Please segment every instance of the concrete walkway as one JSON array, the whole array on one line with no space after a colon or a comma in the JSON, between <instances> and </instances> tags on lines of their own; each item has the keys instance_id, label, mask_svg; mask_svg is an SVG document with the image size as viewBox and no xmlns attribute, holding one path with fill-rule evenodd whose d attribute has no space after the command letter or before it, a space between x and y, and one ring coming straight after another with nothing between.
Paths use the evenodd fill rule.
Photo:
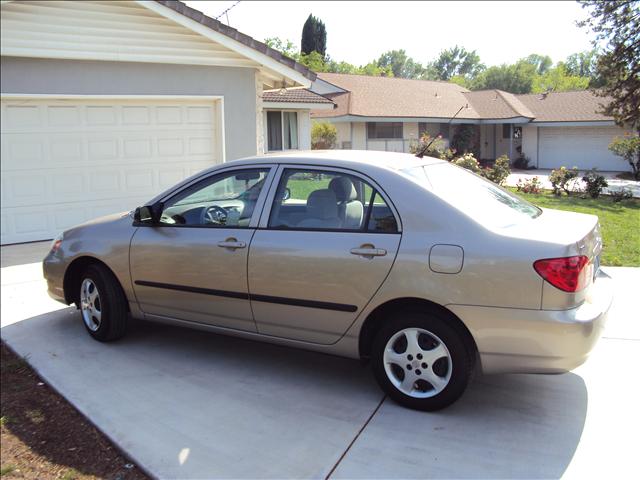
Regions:
<instances>
[{"instance_id":1,"label":"concrete walkway","mask_svg":"<svg viewBox=\"0 0 640 480\"><path fill-rule=\"evenodd\" d=\"M640 281L640 268L608 268L619 290L605 334L589 361L571 373L557 376L509 375L475 378L462 400L445 411L429 414L407 410L384 398L368 369L354 361L184 329L140 322L134 324L125 340L109 344L96 343L86 334L78 312L48 299L39 263L11 264L12 249L3 252L2 285L2 339L27 360L52 385L152 476L159 478L399 478L626 478L637 470L637 433L640 429L640 390L633 367L640 362L640 322L636 322L635 290ZM22 247L24 258L30 258L24 250L32 249L33 262L41 257L43 246Z\"/></svg>"},{"instance_id":2,"label":"concrete walkway","mask_svg":"<svg viewBox=\"0 0 640 480\"><path fill-rule=\"evenodd\" d=\"M540 181L543 189L551 190L552 186L549 179L552 170L538 169L531 170L513 170L506 181L506 185L515 187L520 179L527 180L537 176ZM640 197L640 181L628 180L617 178L618 172L598 172L605 177L609 185L603 192L605 194L625 188L631 191L634 197ZM581 179L585 172L580 172L579 177L579 184L584 187L584 183Z\"/></svg>"}]
</instances>

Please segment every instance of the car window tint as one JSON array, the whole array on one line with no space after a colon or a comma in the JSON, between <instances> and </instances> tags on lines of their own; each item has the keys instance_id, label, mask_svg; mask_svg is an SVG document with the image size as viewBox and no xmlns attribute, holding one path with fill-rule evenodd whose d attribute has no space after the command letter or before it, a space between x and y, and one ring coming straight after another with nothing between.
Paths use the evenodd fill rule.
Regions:
<instances>
[{"instance_id":1,"label":"car window tint","mask_svg":"<svg viewBox=\"0 0 640 480\"><path fill-rule=\"evenodd\" d=\"M247 228L268 173L269 169L243 169L224 173L210 177L182 191L166 202L160 220L160 224L175 226L192 226L238 228Z\"/></svg>"},{"instance_id":2,"label":"car window tint","mask_svg":"<svg viewBox=\"0 0 640 480\"><path fill-rule=\"evenodd\" d=\"M369 184L358 177L340 172L313 170L286 169L281 178L273 205L269 221L269 228L305 230L364 230L366 215L374 190Z\"/></svg>"},{"instance_id":3,"label":"car window tint","mask_svg":"<svg viewBox=\"0 0 640 480\"><path fill-rule=\"evenodd\" d=\"M376 191L371 207L371 213L368 224L367 230L372 232L391 233L398 232L397 223L394 215L392 211L381 196Z\"/></svg>"}]
</instances>

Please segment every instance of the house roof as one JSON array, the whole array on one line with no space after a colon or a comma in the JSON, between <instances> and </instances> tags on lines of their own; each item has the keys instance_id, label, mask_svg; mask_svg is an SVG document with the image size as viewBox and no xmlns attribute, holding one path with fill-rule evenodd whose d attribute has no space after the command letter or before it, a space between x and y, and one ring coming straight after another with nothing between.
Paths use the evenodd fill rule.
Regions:
<instances>
[{"instance_id":1,"label":"house roof","mask_svg":"<svg viewBox=\"0 0 640 480\"><path fill-rule=\"evenodd\" d=\"M558 92L539 94L516 95L499 90L470 91L456 84L445 82L406 79L393 77L379 77L344 74L319 73L318 78L347 90L347 92L324 95L335 102L337 106L333 111L311 112L313 117L322 118L332 118L346 116L397 118L451 118L462 106L466 107L455 118L479 121L486 120L506 120L520 118L536 122L567 122L612 121L611 117L596 113L605 99L597 97L590 91Z\"/></svg>"},{"instance_id":2,"label":"house roof","mask_svg":"<svg viewBox=\"0 0 640 480\"><path fill-rule=\"evenodd\" d=\"M510 93L498 90L483 90L481 91L466 91L464 95L477 112L480 118L485 119L507 119L519 117L534 118L535 116L530 109L525 106L516 96Z\"/></svg>"},{"instance_id":3,"label":"house roof","mask_svg":"<svg viewBox=\"0 0 640 480\"><path fill-rule=\"evenodd\" d=\"M323 96L306 89L289 89L283 92L277 91L264 92L262 97L264 102L275 103L302 103L325 104L332 104L333 102Z\"/></svg>"},{"instance_id":4,"label":"house roof","mask_svg":"<svg viewBox=\"0 0 640 480\"><path fill-rule=\"evenodd\" d=\"M611 117L598 113L601 103L607 103L607 99L595 96L591 91L584 91L554 92L546 94L532 94L518 95L519 100L535 113L535 118L534 122L601 121L613 120Z\"/></svg>"},{"instance_id":5,"label":"house roof","mask_svg":"<svg viewBox=\"0 0 640 480\"><path fill-rule=\"evenodd\" d=\"M155 0L156 2L177 12L211 29L243 44L267 56L288 67L293 69L312 81L316 80L316 74L303 65L286 56L262 42L258 41L251 37L206 15L202 12L188 6L182 2L177 0Z\"/></svg>"},{"instance_id":6,"label":"house roof","mask_svg":"<svg viewBox=\"0 0 640 480\"><path fill-rule=\"evenodd\" d=\"M319 73L318 78L349 91L349 92L326 95L337 104L337 108L331 111L322 112L319 116L326 117L334 117L346 115L369 117L423 117L446 118L452 117L462 107L468 105L468 101L464 94L467 90L460 86L452 83L387 77L379 77L345 74ZM479 119L479 115L470 104L469 108L465 108L458 114L457 118Z\"/></svg>"}]
</instances>

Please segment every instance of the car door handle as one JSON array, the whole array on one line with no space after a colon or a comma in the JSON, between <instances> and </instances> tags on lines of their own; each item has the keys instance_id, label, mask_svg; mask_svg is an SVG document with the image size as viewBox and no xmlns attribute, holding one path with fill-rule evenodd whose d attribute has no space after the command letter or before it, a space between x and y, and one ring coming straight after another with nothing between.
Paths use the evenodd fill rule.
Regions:
<instances>
[{"instance_id":1,"label":"car door handle","mask_svg":"<svg viewBox=\"0 0 640 480\"><path fill-rule=\"evenodd\" d=\"M350 250L350 253L354 255L358 255L366 257L383 256L387 255L387 251L384 249L369 247L364 248L363 246L359 248L354 248Z\"/></svg>"},{"instance_id":2,"label":"car door handle","mask_svg":"<svg viewBox=\"0 0 640 480\"><path fill-rule=\"evenodd\" d=\"M242 241L238 241L235 239L231 238L224 241L221 241L217 243L218 246L222 248L235 249L245 248L246 247L246 243Z\"/></svg>"}]
</instances>

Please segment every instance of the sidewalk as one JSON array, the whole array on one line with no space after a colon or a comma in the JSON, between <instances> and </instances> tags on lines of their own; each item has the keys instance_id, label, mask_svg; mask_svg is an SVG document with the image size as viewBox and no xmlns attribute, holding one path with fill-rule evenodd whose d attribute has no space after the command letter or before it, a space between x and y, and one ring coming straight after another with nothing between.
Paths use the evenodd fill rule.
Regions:
<instances>
[{"instance_id":1,"label":"sidewalk","mask_svg":"<svg viewBox=\"0 0 640 480\"><path fill-rule=\"evenodd\" d=\"M527 180L537 176L544 189L552 189L549 177L551 170L542 169L526 170L513 170L506 181L505 185L515 187L519 179ZM610 187L605 189L603 193L607 193L625 188L629 189L635 198L640 198L640 182L632 180L624 180L615 177L620 172L598 172L605 177ZM585 172L581 171L578 178L582 178Z\"/></svg>"}]
</instances>

